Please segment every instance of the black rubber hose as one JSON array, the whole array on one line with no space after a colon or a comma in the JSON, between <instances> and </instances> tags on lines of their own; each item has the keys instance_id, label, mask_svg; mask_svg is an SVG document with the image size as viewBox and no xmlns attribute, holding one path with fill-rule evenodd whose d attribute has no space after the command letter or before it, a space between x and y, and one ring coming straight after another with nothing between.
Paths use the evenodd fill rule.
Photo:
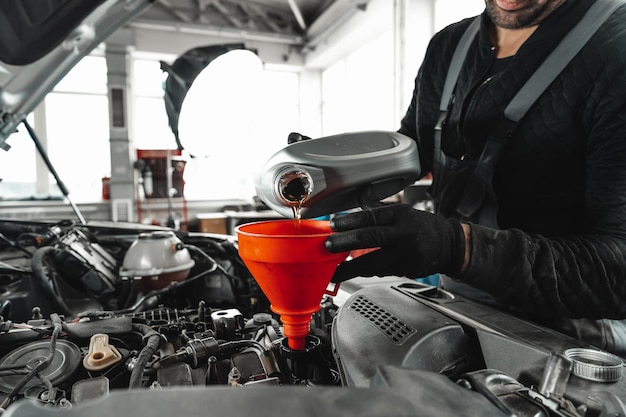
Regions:
<instances>
[{"instance_id":1,"label":"black rubber hose","mask_svg":"<svg viewBox=\"0 0 626 417\"><path fill-rule=\"evenodd\" d=\"M55 306L65 314L70 314L72 310L70 308L66 303L59 292L59 287L54 275L54 271L49 271L49 269L46 265L46 258L54 254L57 249L50 246L45 246L36 250L31 260L31 266L33 274L46 293L54 300Z\"/></svg>"},{"instance_id":2,"label":"black rubber hose","mask_svg":"<svg viewBox=\"0 0 626 417\"><path fill-rule=\"evenodd\" d=\"M160 334L147 325L144 324L132 323L132 329L140 333L146 341L145 345L140 352L131 373L129 384L129 389L140 388L142 384L145 366L159 348L162 339Z\"/></svg>"}]
</instances>

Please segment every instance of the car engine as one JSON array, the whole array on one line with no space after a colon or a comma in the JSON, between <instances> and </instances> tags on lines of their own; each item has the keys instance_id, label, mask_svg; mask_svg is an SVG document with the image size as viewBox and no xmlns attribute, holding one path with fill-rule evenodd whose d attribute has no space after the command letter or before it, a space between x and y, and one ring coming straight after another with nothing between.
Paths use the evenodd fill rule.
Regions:
<instances>
[{"instance_id":1,"label":"car engine","mask_svg":"<svg viewBox=\"0 0 626 417\"><path fill-rule=\"evenodd\" d=\"M199 414L203 413L273 415L278 411L300 415L525 416L624 416L626 395L622 359L563 335L416 281L393 277L363 284L343 282L341 296L323 298L312 320L305 350L291 350L282 334L280 317L271 311L270 304L239 257L236 237L189 232L133 224L1 221L0 230L0 408L5 416L32 416L50 413L72 416Z\"/></svg>"}]
</instances>

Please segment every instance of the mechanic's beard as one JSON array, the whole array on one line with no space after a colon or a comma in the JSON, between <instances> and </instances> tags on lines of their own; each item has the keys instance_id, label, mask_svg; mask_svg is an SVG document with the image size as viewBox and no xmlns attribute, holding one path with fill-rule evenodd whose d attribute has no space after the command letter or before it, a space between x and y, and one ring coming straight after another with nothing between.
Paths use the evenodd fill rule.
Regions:
<instances>
[{"instance_id":1,"label":"mechanic's beard","mask_svg":"<svg viewBox=\"0 0 626 417\"><path fill-rule=\"evenodd\" d=\"M542 4L538 4L534 2L527 7L517 10L511 12L500 9L497 5L495 0L486 0L486 10L490 18L497 26L508 29L520 29L536 25L553 11L561 5L566 0L547 1Z\"/></svg>"}]
</instances>

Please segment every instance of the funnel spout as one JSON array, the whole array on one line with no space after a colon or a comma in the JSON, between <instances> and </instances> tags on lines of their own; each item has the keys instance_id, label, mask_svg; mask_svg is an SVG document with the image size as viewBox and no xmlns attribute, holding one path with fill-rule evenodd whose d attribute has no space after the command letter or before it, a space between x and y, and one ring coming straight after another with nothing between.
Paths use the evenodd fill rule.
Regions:
<instances>
[{"instance_id":1,"label":"funnel spout","mask_svg":"<svg viewBox=\"0 0 626 417\"><path fill-rule=\"evenodd\" d=\"M283 331L287 338L288 346L293 350L304 350L306 345L306 338L310 332L311 313L300 315L288 314L281 314L281 320L283 324Z\"/></svg>"}]
</instances>

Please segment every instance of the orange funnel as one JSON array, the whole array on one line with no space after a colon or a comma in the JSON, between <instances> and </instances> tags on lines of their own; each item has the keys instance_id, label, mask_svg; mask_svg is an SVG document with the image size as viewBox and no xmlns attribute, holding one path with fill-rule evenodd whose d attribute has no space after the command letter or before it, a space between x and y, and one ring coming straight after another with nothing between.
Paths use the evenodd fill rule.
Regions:
<instances>
[{"instance_id":1,"label":"orange funnel","mask_svg":"<svg viewBox=\"0 0 626 417\"><path fill-rule=\"evenodd\" d=\"M244 224L237 227L239 255L271 303L271 310L281 316L284 334L291 349L304 350L312 314L320 309L320 303L337 265L347 257L348 252L338 253L329 253L324 246L325 239L331 232L328 221L318 220L302 220L298 223L294 220L277 220Z\"/></svg>"}]
</instances>

